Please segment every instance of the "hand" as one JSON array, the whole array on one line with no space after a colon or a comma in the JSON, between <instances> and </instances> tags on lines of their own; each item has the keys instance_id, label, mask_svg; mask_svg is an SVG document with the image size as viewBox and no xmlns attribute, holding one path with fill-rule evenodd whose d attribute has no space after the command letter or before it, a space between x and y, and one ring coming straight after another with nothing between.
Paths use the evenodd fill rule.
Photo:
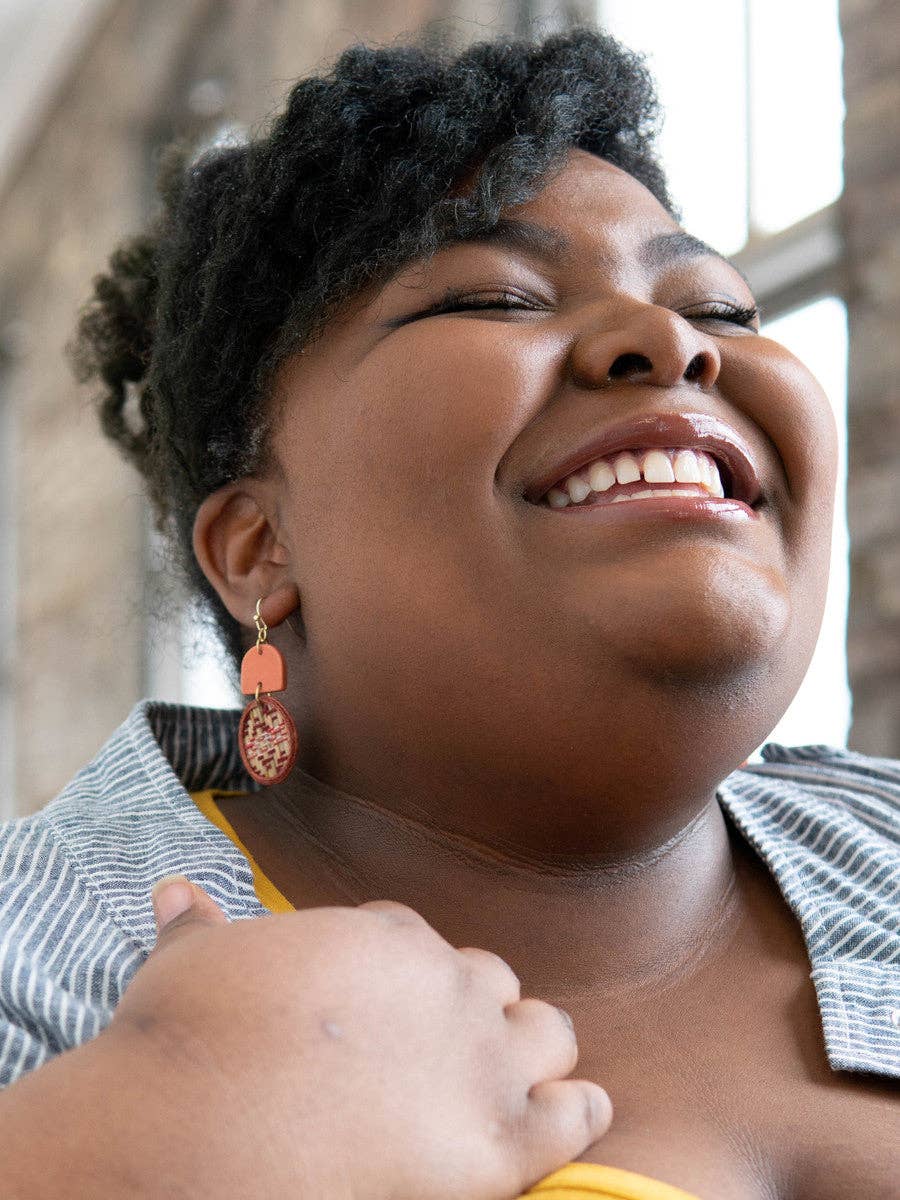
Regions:
<instances>
[{"instance_id":1,"label":"hand","mask_svg":"<svg viewBox=\"0 0 900 1200\"><path fill-rule=\"evenodd\" d=\"M142 1042L149 1062L168 1064L176 1094L203 1098L191 1108L196 1127L194 1175L208 1180L255 1181L246 1196L314 1195L333 1200L508 1200L578 1155L607 1131L613 1115L607 1094L594 1083L566 1079L578 1060L575 1035L566 1013L537 999L521 999L518 981L506 963L486 950L453 948L410 908L383 900L351 908L325 907L229 924L214 902L197 887L181 882L157 898L159 943L127 990L104 1037ZM166 906L181 888L188 908L166 924Z\"/></svg>"}]
</instances>

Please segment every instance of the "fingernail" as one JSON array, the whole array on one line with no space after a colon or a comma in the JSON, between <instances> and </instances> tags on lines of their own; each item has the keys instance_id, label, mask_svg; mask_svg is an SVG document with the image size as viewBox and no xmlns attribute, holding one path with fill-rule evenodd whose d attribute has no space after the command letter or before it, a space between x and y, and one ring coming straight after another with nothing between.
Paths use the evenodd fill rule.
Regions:
<instances>
[{"instance_id":1,"label":"fingernail","mask_svg":"<svg viewBox=\"0 0 900 1200\"><path fill-rule=\"evenodd\" d=\"M158 929L161 930L168 924L190 908L193 902L192 887L183 875L171 875L163 878L154 885L151 894Z\"/></svg>"}]
</instances>

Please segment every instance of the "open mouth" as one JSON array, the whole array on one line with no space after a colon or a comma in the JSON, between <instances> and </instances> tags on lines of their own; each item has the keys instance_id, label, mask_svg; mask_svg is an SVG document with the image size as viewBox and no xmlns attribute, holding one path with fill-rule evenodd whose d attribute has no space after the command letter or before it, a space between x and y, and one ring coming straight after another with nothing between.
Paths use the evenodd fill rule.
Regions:
<instances>
[{"instance_id":1,"label":"open mouth","mask_svg":"<svg viewBox=\"0 0 900 1200\"><path fill-rule=\"evenodd\" d=\"M663 500L687 502L691 497L696 505L714 511L728 507L752 514L766 502L751 451L737 432L713 414L671 411L634 417L587 437L580 446L574 435L557 436L556 443L545 456L556 464L537 471L524 490L524 499L537 506L566 511L599 508L661 504ZM566 453L565 443L575 446ZM677 494L665 497L666 489Z\"/></svg>"},{"instance_id":2,"label":"open mouth","mask_svg":"<svg viewBox=\"0 0 900 1200\"><path fill-rule=\"evenodd\" d=\"M561 479L536 500L538 504L557 509L615 504L630 500L651 500L665 496L685 498L689 496L708 499L735 500L733 476L727 462L706 451L683 448L662 449L654 448L647 450L625 450L598 459Z\"/></svg>"}]
</instances>

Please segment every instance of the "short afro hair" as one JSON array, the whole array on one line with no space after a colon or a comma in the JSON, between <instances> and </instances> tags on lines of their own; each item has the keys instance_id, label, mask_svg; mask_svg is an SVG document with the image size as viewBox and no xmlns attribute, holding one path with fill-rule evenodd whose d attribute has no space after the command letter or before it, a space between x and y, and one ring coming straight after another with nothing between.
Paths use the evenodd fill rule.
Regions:
<instances>
[{"instance_id":1,"label":"short afro hair","mask_svg":"<svg viewBox=\"0 0 900 1200\"><path fill-rule=\"evenodd\" d=\"M677 219L654 148L659 114L653 84L641 58L602 32L583 28L533 41L500 39L474 44L460 53L425 45L355 46L342 53L328 73L299 80L263 136L193 156L185 146L169 149L160 176L161 211L150 230L125 242L111 255L108 273L96 278L71 351L79 379L103 384L98 402L102 428L144 475L159 529L166 533L194 594L206 604L235 663L244 649L241 628L229 614L194 559L191 532L198 507L217 487L265 467L268 444L266 396L276 367L318 333L346 300L447 244L490 230L505 209L531 198L574 147L595 154L636 177ZM138 422L125 409L132 397L138 401Z\"/></svg>"}]
</instances>

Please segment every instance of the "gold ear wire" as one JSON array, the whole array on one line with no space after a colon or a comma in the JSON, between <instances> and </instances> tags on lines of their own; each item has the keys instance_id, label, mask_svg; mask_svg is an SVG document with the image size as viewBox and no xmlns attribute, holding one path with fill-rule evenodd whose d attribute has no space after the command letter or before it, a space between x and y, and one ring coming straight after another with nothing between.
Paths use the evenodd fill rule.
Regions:
<instances>
[{"instance_id":1,"label":"gold ear wire","mask_svg":"<svg viewBox=\"0 0 900 1200\"><path fill-rule=\"evenodd\" d=\"M258 637L257 638L257 649L266 641L267 637L268 628L260 613L261 598L257 600L255 613L253 618L256 625Z\"/></svg>"}]
</instances>

